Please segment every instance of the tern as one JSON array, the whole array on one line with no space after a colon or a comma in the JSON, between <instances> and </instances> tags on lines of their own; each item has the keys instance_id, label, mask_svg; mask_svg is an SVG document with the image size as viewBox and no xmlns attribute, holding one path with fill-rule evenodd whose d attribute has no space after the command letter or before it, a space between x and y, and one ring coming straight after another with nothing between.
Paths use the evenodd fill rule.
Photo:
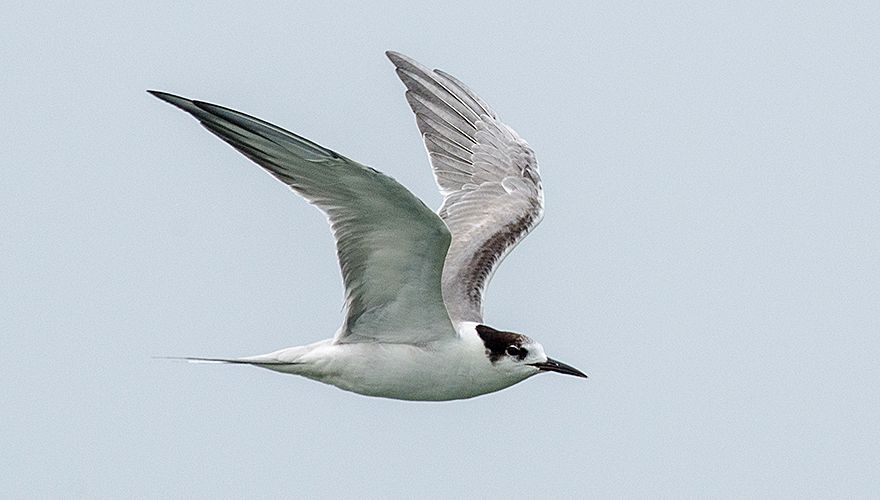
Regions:
<instances>
[{"instance_id":1,"label":"tern","mask_svg":"<svg viewBox=\"0 0 880 500\"><path fill-rule=\"evenodd\" d=\"M543 219L544 197L534 152L483 100L456 78L440 70L431 70L405 55L390 51L386 53L406 88L406 97L424 141L443 202L436 214L393 178L274 125L235 110L158 91L148 92L194 116L203 126L325 213L333 232L345 290L344 319L334 338L255 356L236 358L181 358L189 361L245 364L301 376L364 395L413 401L438 401L464 399L498 391L545 371L587 378L580 370L548 357L540 343L523 334L495 329L483 323L483 294L499 263Z\"/></svg>"}]
</instances>

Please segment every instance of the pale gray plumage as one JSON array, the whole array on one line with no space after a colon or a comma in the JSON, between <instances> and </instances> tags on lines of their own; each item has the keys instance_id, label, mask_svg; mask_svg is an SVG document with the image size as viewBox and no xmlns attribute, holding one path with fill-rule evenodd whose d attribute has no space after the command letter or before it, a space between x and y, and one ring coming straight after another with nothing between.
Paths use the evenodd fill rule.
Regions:
<instances>
[{"instance_id":1,"label":"pale gray plumage","mask_svg":"<svg viewBox=\"0 0 880 500\"><path fill-rule=\"evenodd\" d=\"M274 125L228 108L154 91L152 94L192 114L210 131L254 161L327 214L337 242L337 251L346 291L345 320L336 337L339 342L381 341L411 343L420 343L457 336L443 305L440 283L443 260L450 242L450 234L443 222L417 198L392 178ZM421 312L421 324L414 328L411 313L416 310Z\"/></svg>"},{"instance_id":2,"label":"pale gray plumage","mask_svg":"<svg viewBox=\"0 0 880 500\"><path fill-rule=\"evenodd\" d=\"M509 127L500 121L494 111L460 81L439 70L430 70L407 56L394 52L387 52L407 90L406 96L423 137L438 185L445 199L438 213L452 233L452 242L444 264L442 283L446 306L453 322L466 321L483 322L482 302L483 293L496 268L508 253L539 223L543 216L543 193L536 160L532 149Z\"/></svg>"},{"instance_id":3,"label":"pale gray plumage","mask_svg":"<svg viewBox=\"0 0 880 500\"><path fill-rule=\"evenodd\" d=\"M260 355L237 358L184 358L189 360L253 365L309 378L365 395L411 400L448 400L468 398L502 389L541 372L551 372L586 377L581 371L546 356L542 345L525 335L497 330L482 324L482 294L499 262L542 219L543 196L533 151L478 97L447 73L429 70L403 55L387 52L407 90L406 95L424 140L444 201L437 215L392 178L271 124L228 108L158 92L151 93L193 115L207 128L326 213L335 236L346 293L345 319L334 338Z\"/></svg>"}]
</instances>

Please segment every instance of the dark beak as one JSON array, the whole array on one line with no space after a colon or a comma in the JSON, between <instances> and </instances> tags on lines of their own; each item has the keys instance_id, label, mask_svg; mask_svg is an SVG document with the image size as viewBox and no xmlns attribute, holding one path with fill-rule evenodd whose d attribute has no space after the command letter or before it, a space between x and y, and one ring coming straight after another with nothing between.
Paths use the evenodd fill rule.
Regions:
<instances>
[{"instance_id":1,"label":"dark beak","mask_svg":"<svg viewBox=\"0 0 880 500\"><path fill-rule=\"evenodd\" d=\"M542 371L550 371L585 378L587 378L587 375L573 367L550 358L548 358L546 362L536 363L530 364Z\"/></svg>"}]
</instances>

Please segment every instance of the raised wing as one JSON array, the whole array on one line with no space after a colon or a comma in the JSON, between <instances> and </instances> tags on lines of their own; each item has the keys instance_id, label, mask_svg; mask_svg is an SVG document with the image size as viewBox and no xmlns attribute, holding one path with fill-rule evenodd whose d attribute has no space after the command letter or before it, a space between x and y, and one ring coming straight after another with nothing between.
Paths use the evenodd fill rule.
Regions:
<instances>
[{"instance_id":1,"label":"raised wing","mask_svg":"<svg viewBox=\"0 0 880 500\"><path fill-rule=\"evenodd\" d=\"M446 258L442 281L444 297L450 317L454 322L465 321L482 322L482 301L484 291L499 263L543 218L543 194L537 165L533 151L512 129L503 123L486 103L455 78L439 70L430 70L407 56L393 52L386 52L407 89L406 98L415 116L429 155L437 183L444 198L439 214L452 233L452 243Z\"/></svg>"},{"instance_id":2,"label":"raised wing","mask_svg":"<svg viewBox=\"0 0 880 500\"><path fill-rule=\"evenodd\" d=\"M394 179L276 126L230 109L151 90L153 95L182 109L197 118L203 126L242 153L326 213L336 239L338 257L344 281L346 317L335 341L341 343L365 342L420 343L456 336L443 302L440 283L443 263L450 243L450 234L441 219Z\"/></svg>"}]
</instances>

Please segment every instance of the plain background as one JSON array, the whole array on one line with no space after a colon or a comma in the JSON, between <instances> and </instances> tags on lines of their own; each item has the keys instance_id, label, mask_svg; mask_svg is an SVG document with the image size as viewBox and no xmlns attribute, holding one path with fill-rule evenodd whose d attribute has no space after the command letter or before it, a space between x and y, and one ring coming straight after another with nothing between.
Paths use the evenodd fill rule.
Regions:
<instances>
[{"instance_id":1,"label":"plain background","mask_svg":"<svg viewBox=\"0 0 880 500\"><path fill-rule=\"evenodd\" d=\"M797 2L540 5L534 2L274 2L235 2L202 5L162 2L9 4L0 18L0 438L0 492L15 497L567 498L582 497L849 497L877 494L880 329L880 7L875 1L847 6ZM487 324L532 335L555 357L589 372L589 381L549 374L468 402L417 404L361 397L310 381L246 367L195 365L151 359L157 355L251 355L332 336L341 319L342 289L325 218L185 115L143 92L150 87L223 104L270 120L395 177L433 207L440 202L402 87L382 51L394 49L458 76L489 102L537 151L547 196L546 220L503 264L488 293Z\"/></svg>"}]
</instances>

